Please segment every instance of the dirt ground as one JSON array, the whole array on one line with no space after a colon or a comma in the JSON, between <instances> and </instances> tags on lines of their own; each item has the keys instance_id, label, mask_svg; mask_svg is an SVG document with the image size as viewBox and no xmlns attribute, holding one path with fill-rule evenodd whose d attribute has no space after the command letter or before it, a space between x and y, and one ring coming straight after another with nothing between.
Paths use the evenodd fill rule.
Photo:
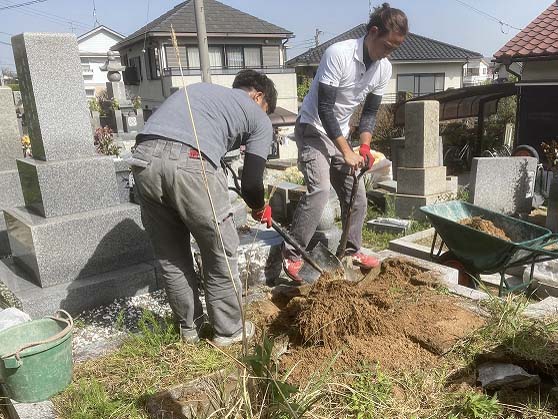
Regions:
<instances>
[{"instance_id":1,"label":"dirt ground","mask_svg":"<svg viewBox=\"0 0 558 419\"><path fill-rule=\"evenodd\" d=\"M495 226L491 221L484 219L480 217L473 217L471 218L467 218L459 221L460 224L465 225L477 230L507 241L512 241L506 234L503 230Z\"/></svg>"},{"instance_id":2,"label":"dirt ground","mask_svg":"<svg viewBox=\"0 0 558 419\"><path fill-rule=\"evenodd\" d=\"M483 324L482 318L463 307L458 299L439 292L437 278L411 262L401 258L384 260L380 272L373 272L357 283L333 277L323 278L312 286L305 286L277 295L270 301L260 301L249 310L253 318L273 336L287 335L289 340L287 352L280 360L286 369L294 368L291 378L293 382L304 383L309 377L309 371L322 371L337 354L337 360L333 368L336 372L354 371L366 365L373 366L378 363L385 371L424 369L438 364L440 359L456 341Z\"/></svg>"}]
</instances>

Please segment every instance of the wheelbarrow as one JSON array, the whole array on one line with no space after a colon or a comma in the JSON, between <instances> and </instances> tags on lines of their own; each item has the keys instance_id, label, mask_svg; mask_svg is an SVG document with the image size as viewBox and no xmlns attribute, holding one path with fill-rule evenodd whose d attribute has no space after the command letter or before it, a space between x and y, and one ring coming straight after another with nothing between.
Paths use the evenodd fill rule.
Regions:
<instances>
[{"instance_id":1,"label":"wheelbarrow","mask_svg":"<svg viewBox=\"0 0 558 419\"><path fill-rule=\"evenodd\" d=\"M534 267L536 263L558 259L558 234L553 234L550 230L528 222L498 213L461 201L449 201L419 208L433 225L435 231L430 252L431 259L445 265L457 268L460 274L459 284L473 286L479 283L481 274L500 273L499 295L502 296L507 293L529 289L533 279ZM506 233L510 242L459 223L462 219L480 217L491 222ZM505 273L509 268L531 264L529 281L513 286L505 277ZM442 253L445 244L447 251Z\"/></svg>"}]
</instances>

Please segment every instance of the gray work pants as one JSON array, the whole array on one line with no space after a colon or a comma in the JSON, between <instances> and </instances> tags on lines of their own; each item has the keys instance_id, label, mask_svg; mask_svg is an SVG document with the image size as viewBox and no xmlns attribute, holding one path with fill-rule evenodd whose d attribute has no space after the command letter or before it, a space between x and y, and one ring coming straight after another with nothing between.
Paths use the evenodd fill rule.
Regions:
<instances>
[{"instance_id":1,"label":"gray work pants","mask_svg":"<svg viewBox=\"0 0 558 419\"><path fill-rule=\"evenodd\" d=\"M200 160L190 155L190 147L177 142L161 140L151 140L140 143L133 154L131 162L137 194L140 202L143 222L151 241L162 272L170 305L182 328L190 329L200 325L203 314L190 244L190 233L194 237L201 251L205 296L209 320L218 335L230 336L240 331L242 326L239 303L227 267L224 252L219 239L202 173ZM238 274L237 251L239 240L233 220L226 177L221 167L215 168L205 159L205 165L210 189L229 262L238 292L242 292Z\"/></svg>"},{"instance_id":2,"label":"gray work pants","mask_svg":"<svg viewBox=\"0 0 558 419\"><path fill-rule=\"evenodd\" d=\"M298 160L299 168L303 173L308 192L301 198L295 211L291 227L291 233L302 247L306 247L315 233L324 209L329 199L331 185L334 188L341 204L342 222L344 226L353 183L353 177L350 172L350 168L344 164L344 160L340 152L336 150L327 137L313 126L309 124L303 124L297 121L295 128L295 138L298 148ZM347 242L347 253L353 253L359 251L362 245L362 229L367 210L367 199L363 180L361 179L352 209ZM299 257L293 247L285 244L287 256L292 257Z\"/></svg>"}]
</instances>

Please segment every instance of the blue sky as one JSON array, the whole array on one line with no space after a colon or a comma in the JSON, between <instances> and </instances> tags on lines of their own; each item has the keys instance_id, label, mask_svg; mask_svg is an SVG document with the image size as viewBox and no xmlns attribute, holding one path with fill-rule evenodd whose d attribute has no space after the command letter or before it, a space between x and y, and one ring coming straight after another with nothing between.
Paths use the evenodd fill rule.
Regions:
<instances>
[{"instance_id":1,"label":"blue sky","mask_svg":"<svg viewBox=\"0 0 558 419\"><path fill-rule=\"evenodd\" d=\"M489 57L519 31L508 27L503 27L496 21L460 3L464 2L512 26L523 28L555 0L493 0L489 2L482 0L392 0L390 4L405 11L408 15L412 32L482 53ZM297 35L289 43L298 47L289 50L289 58L305 51L317 28L324 32L319 41L324 41L367 20L369 0L220 0L231 6L288 29ZM26 31L71 32L73 24L75 34L80 34L93 27L93 0L48 0L42 3L16 9L0 10L0 41L10 43L10 35ZM95 0L98 21L126 35L131 33L149 21L157 17L180 2L176 0ZM0 42L0 67L9 66L13 63L11 48ZM0 0L0 8L16 3L21 3L26 0ZM380 1L372 1L372 6L377 5Z\"/></svg>"}]
</instances>

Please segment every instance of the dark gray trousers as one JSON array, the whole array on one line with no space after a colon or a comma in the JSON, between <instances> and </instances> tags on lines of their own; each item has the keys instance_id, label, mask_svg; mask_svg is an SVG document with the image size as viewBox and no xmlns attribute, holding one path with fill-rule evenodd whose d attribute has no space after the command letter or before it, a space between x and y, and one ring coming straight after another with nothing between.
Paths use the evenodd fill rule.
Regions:
<instances>
[{"instance_id":1,"label":"dark gray trousers","mask_svg":"<svg viewBox=\"0 0 558 419\"><path fill-rule=\"evenodd\" d=\"M231 281L224 255L226 251L238 292L242 293L238 272L237 255L239 240L233 220L226 177L221 167L215 168L205 159L205 164L209 185L222 235L225 249L221 245L203 178L200 159L190 157L190 147L177 142L161 140L151 140L138 144L131 160L136 192L140 202L143 222L151 241L161 269L170 306L183 328L192 328L200 324L203 314L190 243L190 233L194 237L200 249L202 259L205 296L209 320L218 335L230 336L240 331L242 326L239 303Z\"/></svg>"},{"instance_id":2,"label":"dark gray trousers","mask_svg":"<svg viewBox=\"0 0 558 419\"><path fill-rule=\"evenodd\" d=\"M335 190L341 204L342 222L344 226L353 183L353 179L349 167L344 164L344 160L339 151L336 150L329 139L312 125L297 122L295 128L295 137L298 148L298 165L304 176L307 188L307 192L301 199L294 213L291 228L291 233L301 246L306 247L315 233L324 209L329 199L331 186ZM367 201L364 183L361 179L353 206L348 234L347 253L353 253L360 250L362 243L362 229L367 210ZM291 257L299 257L293 247L285 244L287 255Z\"/></svg>"}]
</instances>

